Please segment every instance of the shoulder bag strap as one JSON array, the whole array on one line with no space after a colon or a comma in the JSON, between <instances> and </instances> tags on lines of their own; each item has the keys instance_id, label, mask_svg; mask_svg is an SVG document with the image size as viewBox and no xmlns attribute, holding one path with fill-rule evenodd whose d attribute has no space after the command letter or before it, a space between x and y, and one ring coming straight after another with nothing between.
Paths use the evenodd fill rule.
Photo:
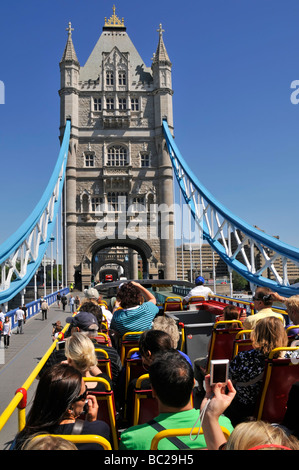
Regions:
<instances>
[{"instance_id":1,"label":"shoulder bag strap","mask_svg":"<svg viewBox=\"0 0 299 470\"><path fill-rule=\"evenodd\" d=\"M167 437L167 439L171 442L179 449L189 449L189 447L178 438L176 437ZM152 420L147 423L150 425L159 432L160 431L167 429L164 427L159 423L154 420Z\"/></svg>"},{"instance_id":2,"label":"shoulder bag strap","mask_svg":"<svg viewBox=\"0 0 299 470\"><path fill-rule=\"evenodd\" d=\"M81 434L84 425L84 421L80 419L77 419L72 429L72 430L71 434L75 434L77 435Z\"/></svg>"}]
</instances>

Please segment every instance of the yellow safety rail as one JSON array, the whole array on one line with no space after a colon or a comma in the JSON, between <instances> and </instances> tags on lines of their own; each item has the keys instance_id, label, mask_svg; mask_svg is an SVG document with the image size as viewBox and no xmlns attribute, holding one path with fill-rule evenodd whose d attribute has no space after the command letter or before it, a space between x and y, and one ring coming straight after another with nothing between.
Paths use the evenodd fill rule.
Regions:
<instances>
[{"instance_id":1,"label":"yellow safety rail","mask_svg":"<svg viewBox=\"0 0 299 470\"><path fill-rule=\"evenodd\" d=\"M33 439L35 440L44 437L48 436L59 437L71 442L75 444L88 443L93 443L98 444L102 446L104 450L112 450L111 444L104 437L97 435L65 435L45 434L41 434L39 435L34 437Z\"/></svg>"},{"instance_id":2,"label":"yellow safety rail","mask_svg":"<svg viewBox=\"0 0 299 470\"><path fill-rule=\"evenodd\" d=\"M192 430L192 435L198 434L202 436L203 432L202 428L192 428L170 429L161 431L156 434L152 440L150 450L158 450L158 445L160 441L164 438L190 435L190 434ZM221 426L221 429L227 440L230 435L230 433L225 427Z\"/></svg>"},{"instance_id":3,"label":"yellow safety rail","mask_svg":"<svg viewBox=\"0 0 299 470\"><path fill-rule=\"evenodd\" d=\"M27 397L27 393L30 387L42 369L48 359L56 347L57 342L62 340L65 332L68 328L70 324L66 324L62 331L58 336L53 342L51 346L29 376L23 385L17 390L15 395L9 404L0 417L0 431L1 431L15 410L18 408L18 431L20 431L24 428L26 421L26 413Z\"/></svg>"}]
</instances>

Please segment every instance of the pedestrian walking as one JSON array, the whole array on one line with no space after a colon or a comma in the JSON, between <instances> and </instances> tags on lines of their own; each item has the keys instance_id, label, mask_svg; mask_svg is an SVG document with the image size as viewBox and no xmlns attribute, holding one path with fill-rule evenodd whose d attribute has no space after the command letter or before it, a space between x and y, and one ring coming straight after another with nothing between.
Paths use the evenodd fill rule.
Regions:
<instances>
[{"instance_id":1,"label":"pedestrian walking","mask_svg":"<svg viewBox=\"0 0 299 470\"><path fill-rule=\"evenodd\" d=\"M43 322L46 318L47 320L47 314L49 307L46 301L47 300L43 300L41 303L42 318Z\"/></svg>"},{"instance_id":2,"label":"pedestrian walking","mask_svg":"<svg viewBox=\"0 0 299 470\"><path fill-rule=\"evenodd\" d=\"M74 313L75 309L75 299L73 295L72 294L69 300L70 310L71 313Z\"/></svg>"},{"instance_id":3,"label":"pedestrian walking","mask_svg":"<svg viewBox=\"0 0 299 470\"><path fill-rule=\"evenodd\" d=\"M77 312L79 308L81 303L80 298L78 295L75 297L75 308Z\"/></svg>"},{"instance_id":4,"label":"pedestrian walking","mask_svg":"<svg viewBox=\"0 0 299 470\"><path fill-rule=\"evenodd\" d=\"M3 312L2 313L2 309L0 309L0 326L2 322L2 327L0 331L0 340L1 342L1 337L3 333L3 325L5 320L5 316Z\"/></svg>"},{"instance_id":5,"label":"pedestrian walking","mask_svg":"<svg viewBox=\"0 0 299 470\"><path fill-rule=\"evenodd\" d=\"M57 306L60 307L61 297L60 291L59 293L58 291L56 298L57 302Z\"/></svg>"},{"instance_id":6,"label":"pedestrian walking","mask_svg":"<svg viewBox=\"0 0 299 470\"><path fill-rule=\"evenodd\" d=\"M11 324L10 319L7 315L3 324L3 333L4 343L4 347L7 348L9 347L11 332Z\"/></svg>"},{"instance_id":7,"label":"pedestrian walking","mask_svg":"<svg viewBox=\"0 0 299 470\"><path fill-rule=\"evenodd\" d=\"M18 326L17 327L17 334L23 334L23 325L25 317L25 314L21 307L21 305L16 311L16 318Z\"/></svg>"},{"instance_id":8,"label":"pedestrian walking","mask_svg":"<svg viewBox=\"0 0 299 470\"><path fill-rule=\"evenodd\" d=\"M65 310L65 306L67 305L67 299L66 295L63 294L62 298L61 296L62 307L63 305L63 310Z\"/></svg>"}]
</instances>

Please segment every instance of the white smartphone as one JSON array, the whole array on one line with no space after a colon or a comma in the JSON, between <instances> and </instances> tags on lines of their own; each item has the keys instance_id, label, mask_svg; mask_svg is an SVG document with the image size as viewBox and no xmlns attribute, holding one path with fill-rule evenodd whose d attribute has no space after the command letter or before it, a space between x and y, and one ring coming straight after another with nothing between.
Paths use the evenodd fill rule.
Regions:
<instances>
[{"instance_id":1,"label":"white smartphone","mask_svg":"<svg viewBox=\"0 0 299 470\"><path fill-rule=\"evenodd\" d=\"M211 360L210 369L210 385L214 385L217 383L227 383L228 377L229 360L228 359L225 359L221 360Z\"/></svg>"}]
</instances>

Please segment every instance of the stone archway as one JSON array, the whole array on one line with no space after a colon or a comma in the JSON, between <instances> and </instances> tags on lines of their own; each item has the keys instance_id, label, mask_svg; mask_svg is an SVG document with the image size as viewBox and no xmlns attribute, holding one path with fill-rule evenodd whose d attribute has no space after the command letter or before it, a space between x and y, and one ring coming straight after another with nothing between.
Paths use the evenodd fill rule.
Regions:
<instances>
[{"instance_id":1,"label":"stone archway","mask_svg":"<svg viewBox=\"0 0 299 470\"><path fill-rule=\"evenodd\" d=\"M95 254L103 250L108 248L119 247L126 247L137 252L140 257L141 257L143 269L142 277L145 279L149 278L149 264L152 257L152 250L150 246L144 240L138 239L132 240L130 237L125 239L119 239L109 240L111 239L96 240L92 243L90 245L84 254L81 266L82 284L83 288L91 283L92 269Z\"/></svg>"}]
</instances>

